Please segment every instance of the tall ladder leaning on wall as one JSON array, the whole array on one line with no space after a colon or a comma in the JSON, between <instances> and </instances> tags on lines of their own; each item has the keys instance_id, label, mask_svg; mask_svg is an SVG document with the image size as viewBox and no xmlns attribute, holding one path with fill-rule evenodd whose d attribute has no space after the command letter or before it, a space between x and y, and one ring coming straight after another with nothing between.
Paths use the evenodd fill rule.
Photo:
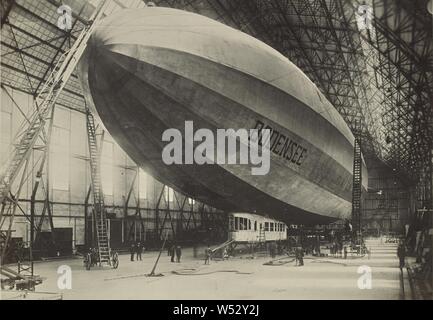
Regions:
<instances>
[{"instance_id":1,"label":"tall ladder leaning on wall","mask_svg":"<svg viewBox=\"0 0 433 320\"><path fill-rule=\"evenodd\" d=\"M99 264L107 264L111 265L110 254L110 247L106 214L101 178L101 170L100 165L103 141L103 133L99 145L96 136L96 129L93 115L90 112L86 107L87 125L87 132L90 160L91 186L93 197L93 215L96 234L92 234L93 237L92 242L93 244L94 235L96 235L96 241L99 257Z\"/></svg>"},{"instance_id":2,"label":"tall ladder leaning on wall","mask_svg":"<svg viewBox=\"0 0 433 320\"><path fill-rule=\"evenodd\" d=\"M4 255L8 246L11 237L13 221L15 216L22 187L26 179L26 173L30 157L37 141L40 136L45 136L45 125L50 116L58 98L75 69L87 46L88 41L98 22L104 14L108 1L106 0L101 0L85 27L71 48L62 55L50 74L47 79L44 85L34 100L34 112L23 123L14 139L9 159L1 169L0 174L0 235L2 238L3 249L1 252L1 261L4 261ZM12 186L16 180L19 182L15 192L12 191ZM102 219L99 220L106 222L106 218Z\"/></svg>"},{"instance_id":3,"label":"tall ladder leaning on wall","mask_svg":"<svg viewBox=\"0 0 433 320\"><path fill-rule=\"evenodd\" d=\"M361 209L362 187L362 147L361 142L362 144L361 134L362 130L361 123L357 121L355 121L353 132L355 138L354 143L354 150L353 173L352 198L352 225L354 226L353 230L356 236L357 241L362 239L362 213Z\"/></svg>"}]
</instances>

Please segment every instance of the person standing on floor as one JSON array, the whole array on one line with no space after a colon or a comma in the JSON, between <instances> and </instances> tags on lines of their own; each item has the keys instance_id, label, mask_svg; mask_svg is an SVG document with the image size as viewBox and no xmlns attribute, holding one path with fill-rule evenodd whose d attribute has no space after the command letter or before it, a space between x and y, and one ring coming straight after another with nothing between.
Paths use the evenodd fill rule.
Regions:
<instances>
[{"instance_id":1,"label":"person standing on floor","mask_svg":"<svg viewBox=\"0 0 433 320\"><path fill-rule=\"evenodd\" d=\"M210 247L211 246L208 246L205 252L205 265L208 264L210 264L210 262L212 251Z\"/></svg>"},{"instance_id":2,"label":"person standing on floor","mask_svg":"<svg viewBox=\"0 0 433 320\"><path fill-rule=\"evenodd\" d=\"M175 262L174 258L175 259L176 248L175 244L173 244L170 249L171 261L173 263Z\"/></svg>"},{"instance_id":3,"label":"person standing on floor","mask_svg":"<svg viewBox=\"0 0 433 320\"><path fill-rule=\"evenodd\" d=\"M296 253L296 261L298 266L303 266L304 264L303 260L304 254L302 247L301 248L297 248Z\"/></svg>"},{"instance_id":4,"label":"person standing on floor","mask_svg":"<svg viewBox=\"0 0 433 320\"><path fill-rule=\"evenodd\" d=\"M182 251L182 249L180 245L177 245L176 248L176 257L177 263L180 263L181 259Z\"/></svg>"},{"instance_id":5,"label":"person standing on floor","mask_svg":"<svg viewBox=\"0 0 433 320\"><path fill-rule=\"evenodd\" d=\"M225 248L224 247L223 254L222 257L223 255L223 260L228 260L229 257L227 248Z\"/></svg>"},{"instance_id":6,"label":"person standing on floor","mask_svg":"<svg viewBox=\"0 0 433 320\"><path fill-rule=\"evenodd\" d=\"M299 262L300 264L298 265L303 266L304 264L304 259L303 261L304 255L304 251L302 247L300 249L300 253Z\"/></svg>"},{"instance_id":7,"label":"person standing on floor","mask_svg":"<svg viewBox=\"0 0 433 320\"><path fill-rule=\"evenodd\" d=\"M136 260L138 261L142 261L142 252L143 248L141 242L138 242L136 248Z\"/></svg>"},{"instance_id":8,"label":"person standing on floor","mask_svg":"<svg viewBox=\"0 0 433 320\"><path fill-rule=\"evenodd\" d=\"M399 259L399 267L401 270L403 269L405 265L405 261L406 251L405 246L403 242L402 241L398 247L397 251L397 255Z\"/></svg>"},{"instance_id":9,"label":"person standing on floor","mask_svg":"<svg viewBox=\"0 0 433 320\"><path fill-rule=\"evenodd\" d=\"M135 244L134 242L131 242L130 249L130 253L131 255L130 260L133 261L134 261L134 257L136 249Z\"/></svg>"},{"instance_id":10,"label":"person standing on floor","mask_svg":"<svg viewBox=\"0 0 433 320\"><path fill-rule=\"evenodd\" d=\"M167 256L171 256L171 253L172 245L168 240L167 242Z\"/></svg>"}]
</instances>

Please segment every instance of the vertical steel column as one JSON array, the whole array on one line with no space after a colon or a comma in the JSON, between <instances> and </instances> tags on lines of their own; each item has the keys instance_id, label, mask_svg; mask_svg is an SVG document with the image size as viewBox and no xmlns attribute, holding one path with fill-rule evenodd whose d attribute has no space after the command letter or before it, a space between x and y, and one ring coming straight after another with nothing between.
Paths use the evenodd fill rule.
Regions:
<instances>
[{"instance_id":1,"label":"vertical steel column","mask_svg":"<svg viewBox=\"0 0 433 320\"><path fill-rule=\"evenodd\" d=\"M429 180L430 188L429 193L430 191L430 228L429 233L431 236L430 256L432 257L433 255L433 142L431 142L430 145L430 160L429 158L430 166L430 175ZM433 288L433 259L431 259L431 264L430 268L431 274L431 284Z\"/></svg>"},{"instance_id":2,"label":"vertical steel column","mask_svg":"<svg viewBox=\"0 0 433 320\"><path fill-rule=\"evenodd\" d=\"M159 213L159 209L162 198L164 195L165 188L166 186L164 185L159 195L159 196L155 209L155 224L156 238L159 238L154 240L160 240L160 232ZM162 230L161 231L162 233Z\"/></svg>"}]
</instances>

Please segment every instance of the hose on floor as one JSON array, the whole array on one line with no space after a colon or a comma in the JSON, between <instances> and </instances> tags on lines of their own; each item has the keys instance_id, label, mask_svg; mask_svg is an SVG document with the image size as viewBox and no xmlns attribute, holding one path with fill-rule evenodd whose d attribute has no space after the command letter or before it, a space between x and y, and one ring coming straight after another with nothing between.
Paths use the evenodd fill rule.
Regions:
<instances>
[{"instance_id":1,"label":"hose on floor","mask_svg":"<svg viewBox=\"0 0 433 320\"><path fill-rule=\"evenodd\" d=\"M188 275L207 275L219 273L226 273L245 274L254 274L251 272L241 272L237 270L217 270L209 272L198 273L197 271L199 270L195 269L181 269L183 270L172 271L173 274L178 275L183 275L181 276Z\"/></svg>"}]
</instances>

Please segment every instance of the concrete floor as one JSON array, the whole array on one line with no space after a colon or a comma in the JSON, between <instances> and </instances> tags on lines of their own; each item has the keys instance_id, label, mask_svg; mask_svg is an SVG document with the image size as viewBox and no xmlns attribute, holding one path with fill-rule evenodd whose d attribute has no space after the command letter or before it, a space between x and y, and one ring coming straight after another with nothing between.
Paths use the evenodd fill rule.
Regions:
<instances>
[{"instance_id":1,"label":"concrete floor","mask_svg":"<svg viewBox=\"0 0 433 320\"><path fill-rule=\"evenodd\" d=\"M345 260L331 257L323 258L306 258L304 267L297 267L289 258L283 260L289 262L279 266L262 265L271 259L267 257L258 257L254 259L240 258L232 258L227 261L212 261L210 265L204 265L202 260L192 258L192 249L185 249L182 263L171 263L165 251L157 268L157 273L163 273L164 277L144 277L153 268L157 253L151 252L144 254L142 262L130 262L127 255L120 256L120 264L117 270L96 267L89 271L84 269L81 259L37 263L35 267L38 274L47 279L37 287L37 291L46 292L61 292L64 299L220 299L394 299L402 299L402 293L395 244L381 244L379 240L369 240L366 245L372 249L371 258L349 258ZM72 290L59 290L57 286L57 268L62 265L69 265L72 270ZM358 288L358 280L361 275L357 273L358 267L364 265L372 267L372 290L362 290Z\"/></svg>"}]
</instances>

